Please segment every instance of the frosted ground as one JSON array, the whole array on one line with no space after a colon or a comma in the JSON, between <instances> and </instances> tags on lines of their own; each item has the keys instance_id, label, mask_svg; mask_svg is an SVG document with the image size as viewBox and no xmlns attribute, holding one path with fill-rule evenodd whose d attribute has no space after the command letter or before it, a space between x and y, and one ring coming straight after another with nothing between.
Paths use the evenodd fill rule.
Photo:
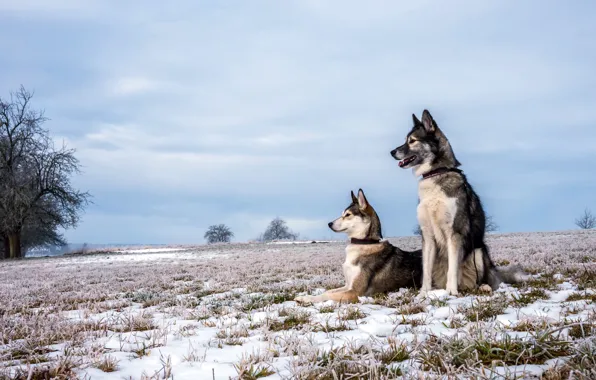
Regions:
<instances>
[{"instance_id":1,"label":"frosted ground","mask_svg":"<svg viewBox=\"0 0 596 380\"><path fill-rule=\"evenodd\" d=\"M535 275L532 281L519 287L504 286L491 295L471 294L451 297L437 290L429 300L416 299L416 292L407 290L373 298L364 298L356 305L337 305L330 302L302 307L292 301L297 294L314 293L342 285L343 242L308 244L238 244L215 246L156 248L66 257L40 258L0 263L0 379L88 378L93 379L340 379L445 378L455 374L462 378L506 378L583 379L596 378L596 231L493 235L488 240L495 262L506 264L518 263ZM420 244L417 238L399 238L390 240L403 249L414 249Z\"/></svg>"}]
</instances>

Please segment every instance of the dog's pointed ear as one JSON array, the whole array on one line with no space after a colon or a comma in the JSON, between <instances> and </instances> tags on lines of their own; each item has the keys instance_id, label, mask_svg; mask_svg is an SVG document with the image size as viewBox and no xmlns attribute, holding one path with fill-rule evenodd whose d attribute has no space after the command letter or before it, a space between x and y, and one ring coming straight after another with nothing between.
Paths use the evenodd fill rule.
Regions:
<instances>
[{"instance_id":1,"label":"dog's pointed ear","mask_svg":"<svg viewBox=\"0 0 596 380\"><path fill-rule=\"evenodd\" d=\"M425 109L423 112L422 117L422 124L426 132L430 133L434 133L437 129L437 126L432 116L429 111Z\"/></svg>"},{"instance_id":2,"label":"dog's pointed ear","mask_svg":"<svg viewBox=\"0 0 596 380\"><path fill-rule=\"evenodd\" d=\"M364 210L369 207L369 204L366 198L362 189L359 189L358 194L358 200L359 208L363 210Z\"/></svg>"},{"instance_id":3,"label":"dog's pointed ear","mask_svg":"<svg viewBox=\"0 0 596 380\"><path fill-rule=\"evenodd\" d=\"M413 112L412 117L414 126L417 126L421 124L421 122Z\"/></svg>"},{"instance_id":4,"label":"dog's pointed ear","mask_svg":"<svg viewBox=\"0 0 596 380\"><path fill-rule=\"evenodd\" d=\"M355 195L353 191L351 191L351 197L353 204L358 204L359 202L358 198Z\"/></svg>"}]
</instances>

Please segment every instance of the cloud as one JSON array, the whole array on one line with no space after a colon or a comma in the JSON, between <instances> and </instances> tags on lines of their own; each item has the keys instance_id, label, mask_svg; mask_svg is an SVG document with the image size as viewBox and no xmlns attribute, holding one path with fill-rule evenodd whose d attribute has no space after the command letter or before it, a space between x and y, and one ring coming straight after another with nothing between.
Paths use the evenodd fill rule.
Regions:
<instances>
[{"instance_id":1,"label":"cloud","mask_svg":"<svg viewBox=\"0 0 596 380\"><path fill-rule=\"evenodd\" d=\"M149 79L141 77L122 77L124 78L117 79L112 87L112 91L115 95L120 96L132 95L137 94L142 94L151 91L157 91L161 87L159 83L154 82Z\"/></svg>"}]
</instances>

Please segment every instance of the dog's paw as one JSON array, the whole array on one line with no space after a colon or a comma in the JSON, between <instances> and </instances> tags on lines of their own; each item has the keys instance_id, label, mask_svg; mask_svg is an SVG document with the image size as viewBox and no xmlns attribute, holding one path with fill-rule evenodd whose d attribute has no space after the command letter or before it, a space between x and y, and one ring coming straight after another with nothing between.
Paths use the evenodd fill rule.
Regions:
<instances>
[{"instance_id":1,"label":"dog's paw","mask_svg":"<svg viewBox=\"0 0 596 380\"><path fill-rule=\"evenodd\" d=\"M422 287L419 292L418 297L423 299L426 298L427 298L428 294L432 289L431 287Z\"/></svg>"},{"instance_id":2,"label":"dog's paw","mask_svg":"<svg viewBox=\"0 0 596 380\"><path fill-rule=\"evenodd\" d=\"M457 287L446 287L446 289L451 296L458 296L458 291Z\"/></svg>"},{"instance_id":3,"label":"dog's paw","mask_svg":"<svg viewBox=\"0 0 596 380\"><path fill-rule=\"evenodd\" d=\"M294 301L300 304L312 304L314 301L314 297L307 295L305 296L299 296L294 299Z\"/></svg>"},{"instance_id":4,"label":"dog's paw","mask_svg":"<svg viewBox=\"0 0 596 380\"><path fill-rule=\"evenodd\" d=\"M484 284L479 287L479 291L482 292L488 293L492 293L492 289L489 284Z\"/></svg>"}]
</instances>

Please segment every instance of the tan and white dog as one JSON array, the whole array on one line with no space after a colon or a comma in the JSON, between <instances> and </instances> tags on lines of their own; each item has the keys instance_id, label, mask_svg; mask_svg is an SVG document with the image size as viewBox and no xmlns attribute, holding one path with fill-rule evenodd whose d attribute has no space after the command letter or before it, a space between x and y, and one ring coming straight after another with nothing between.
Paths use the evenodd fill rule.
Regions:
<instances>
[{"instance_id":1,"label":"tan and white dog","mask_svg":"<svg viewBox=\"0 0 596 380\"><path fill-rule=\"evenodd\" d=\"M386 241L382 241L381 223L377 214L366 198L364 192L360 189L357 197L351 192L352 203L345 209L340 217L328 224L333 231L346 233L351 240L346 249L346 257L343 267L345 286L337 289L329 290L319 296L302 296L295 298L298 303L312 303L330 300L341 302L357 302L359 296L372 296L376 294L390 292L406 287L411 288L420 286L422 275L422 258L420 250L412 252L404 251Z\"/></svg>"}]
</instances>

